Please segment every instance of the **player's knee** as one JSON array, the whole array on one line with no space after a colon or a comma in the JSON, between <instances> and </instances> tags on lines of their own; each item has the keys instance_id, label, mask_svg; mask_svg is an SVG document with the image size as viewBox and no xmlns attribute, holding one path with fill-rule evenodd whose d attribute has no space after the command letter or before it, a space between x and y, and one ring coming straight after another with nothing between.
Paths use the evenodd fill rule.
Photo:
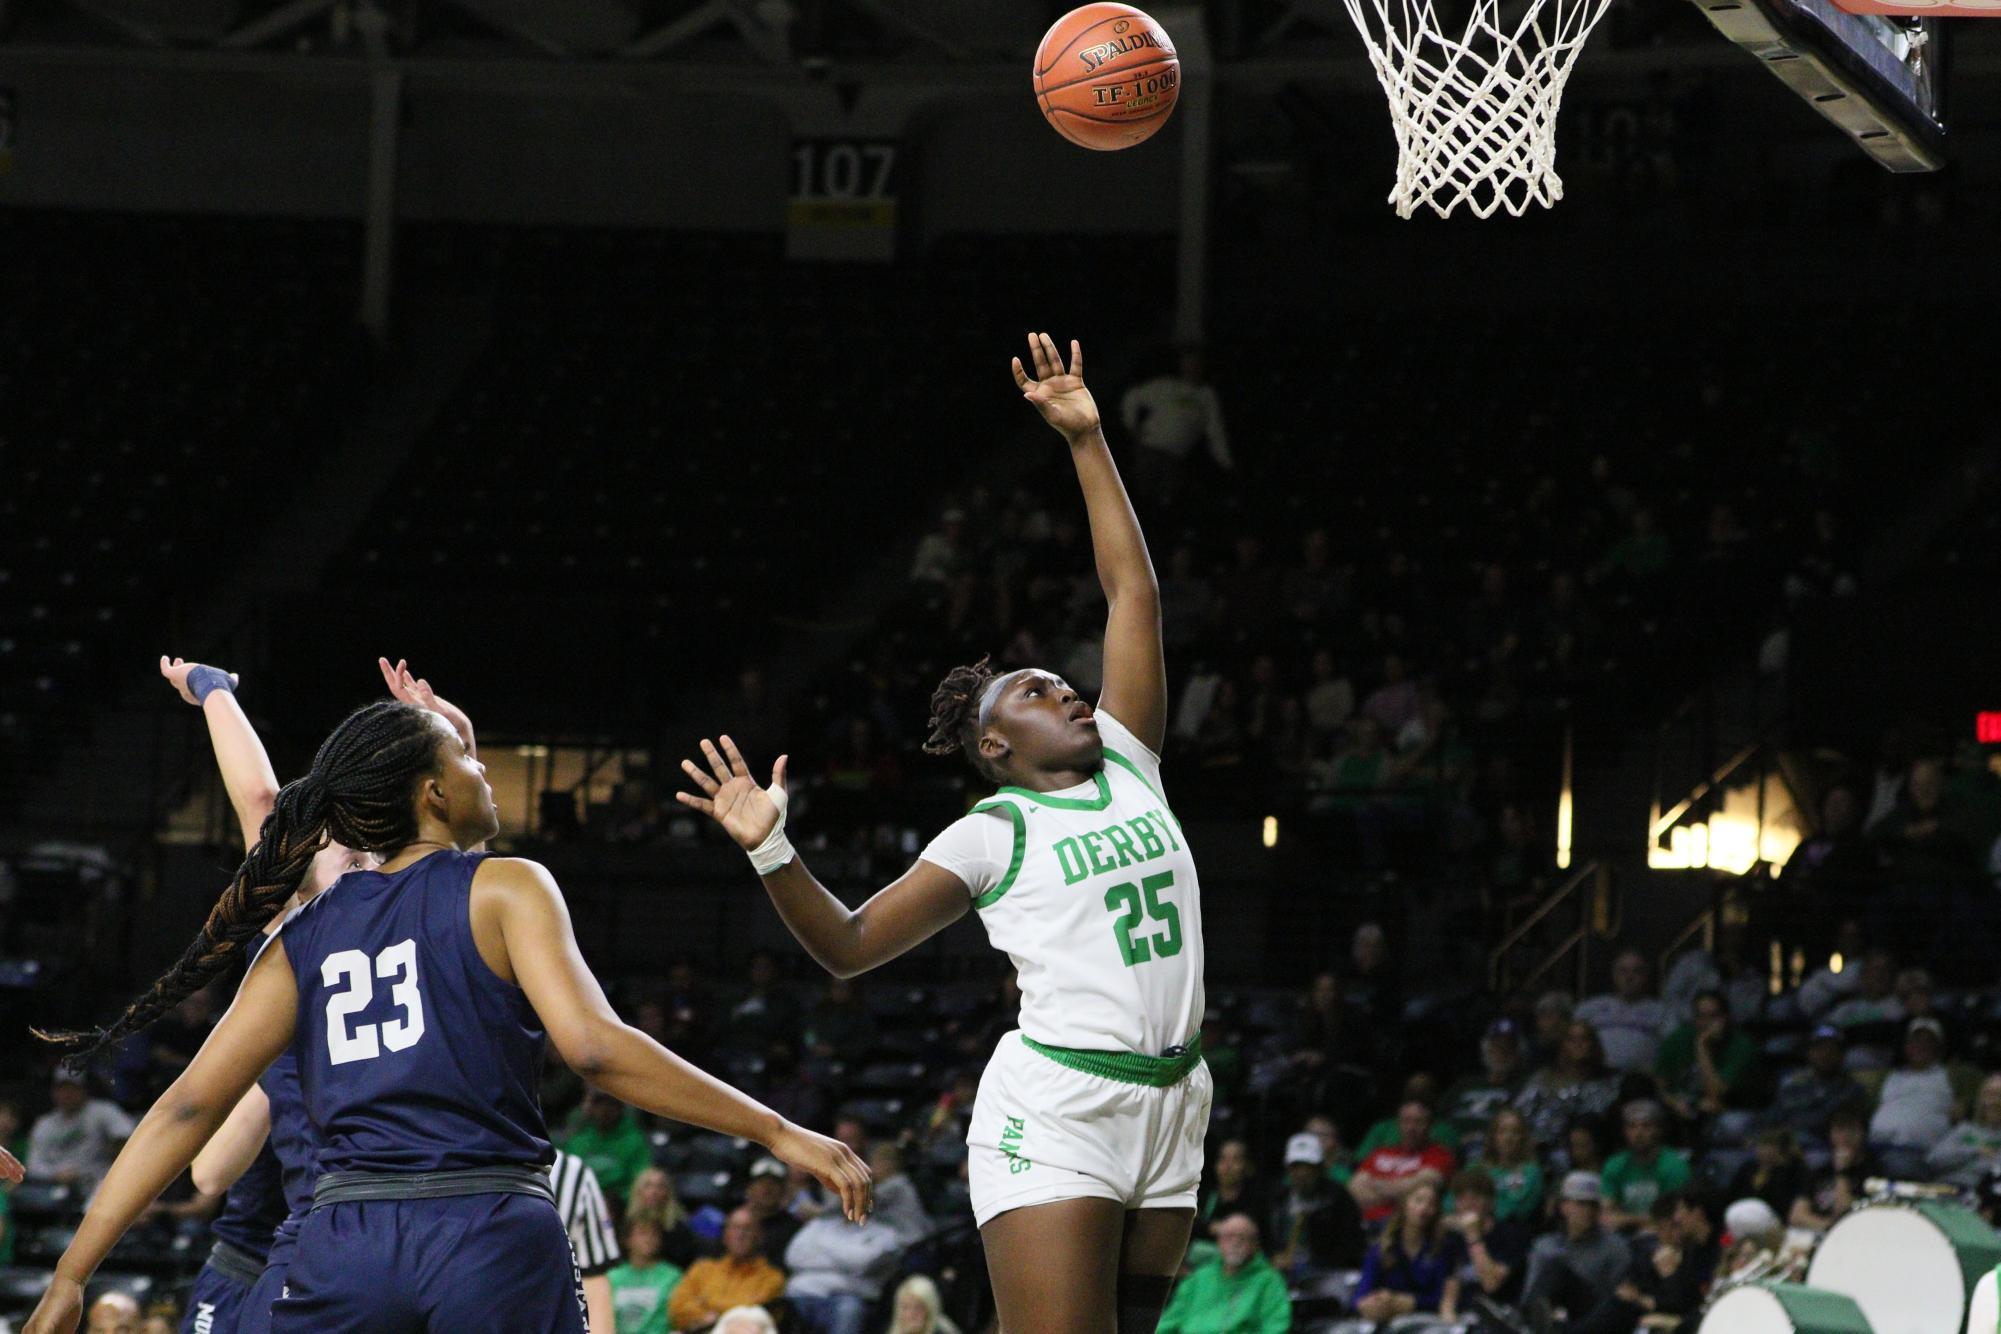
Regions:
<instances>
[{"instance_id":1,"label":"player's knee","mask_svg":"<svg viewBox=\"0 0 2001 1334\"><path fill-rule=\"evenodd\" d=\"M1118 1284L1118 1334L1154 1334L1173 1286L1173 1276L1121 1273Z\"/></svg>"}]
</instances>

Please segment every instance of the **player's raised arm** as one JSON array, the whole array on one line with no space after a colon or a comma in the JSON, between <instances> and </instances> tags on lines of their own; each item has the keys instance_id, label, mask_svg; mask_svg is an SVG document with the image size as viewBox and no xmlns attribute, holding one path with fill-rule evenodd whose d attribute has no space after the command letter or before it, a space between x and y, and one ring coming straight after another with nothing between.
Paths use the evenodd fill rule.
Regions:
<instances>
[{"instance_id":1,"label":"player's raised arm","mask_svg":"<svg viewBox=\"0 0 2001 1334\"><path fill-rule=\"evenodd\" d=\"M256 842L279 788L272 765L257 733L233 695L240 678L221 669L161 655L160 672L185 701L202 709L216 759L247 849Z\"/></svg>"},{"instance_id":2,"label":"player's raised arm","mask_svg":"<svg viewBox=\"0 0 2001 1334\"><path fill-rule=\"evenodd\" d=\"M1053 338L1045 333L1029 335L1030 367L1016 357L1011 368L1025 399L1067 440L1085 499L1098 575L1109 606L1103 656L1103 687L1099 703L1153 752L1162 749L1167 721L1167 696L1158 584L1143 534L1105 440L1099 410L1083 378L1081 344L1073 339L1067 370Z\"/></svg>"},{"instance_id":3,"label":"player's raised arm","mask_svg":"<svg viewBox=\"0 0 2001 1334\"><path fill-rule=\"evenodd\" d=\"M676 792L679 802L714 819L749 855L783 921L816 962L836 977L852 977L892 960L954 923L968 911L972 900L965 883L949 871L922 859L901 877L852 911L816 880L793 849L784 834L786 756L776 760L769 788L758 785L730 737L723 735L720 749L705 738L701 743L707 769L685 759L681 766L703 793Z\"/></svg>"},{"instance_id":4,"label":"player's raised arm","mask_svg":"<svg viewBox=\"0 0 2001 1334\"><path fill-rule=\"evenodd\" d=\"M618 1018L576 945L567 907L551 875L538 864L514 858L491 858L481 865L473 881L473 916L476 939L486 922L498 928L513 981L523 989L558 1053L584 1080L624 1101L654 1114L761 1143L780 1159L808 1171L840 1197L847 1217L860 1222L872 1208L868 1168L844 1144L801 1128L736 1089L697 1068Z\"/></svg>"},{"instance_id":5,"label":"player's raised arm","mask_svg":"<svg viewBox=\"0 0 2001 1334\"><path fill-rule=\"evenodd\" d=\"M408 667L407 660L400 659L393 667L386 657L378 658L378 664L392 697L438 713L448 721L464 743L468 755L477 759L476 740L472 723L465 711L436 693L427 679L417 677Z\"/></svg>"},{"instance_id":6,"label":"player's raised arm","mask_svg":"<svg viewBox=\"0 0 2001 1334\"><path fill-rule=\"evenodd\" d=\"M57 1263L51 1287L24 1328L24 1334L64 1334L75 1329L82 1312L83 1288L109 1251L160 1193L183 1171L293 1035L297 1004L296 981L282 949L275 945L262 951L233 1003L188 1066L143 1117L108 1171L71 1243Z\"/></svg>"}]
</instances>

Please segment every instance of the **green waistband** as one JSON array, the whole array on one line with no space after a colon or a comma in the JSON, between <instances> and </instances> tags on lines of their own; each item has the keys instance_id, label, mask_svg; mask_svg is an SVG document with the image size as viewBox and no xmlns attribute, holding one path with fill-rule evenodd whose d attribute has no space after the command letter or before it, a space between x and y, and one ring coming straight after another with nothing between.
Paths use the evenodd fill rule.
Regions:
<instances>
[{"instance_id":1,"label":"green waistband","mask_svg":"<svg viewBox=\"0 0 2001 1334\"><path fill-rule=\"evenodd\" d=\"M1175 1055L1149 1056L1136 1053L1082 1050L1048 1046L1025 1035L1021 1038L1027 1047L1059 1064L1084 1073L1120 1082L1153 1087L1168 1087L1178 1083L1200 1065L1202 1060L1201 1037L1199 1032Z\"/></svg>"}]
</instances>

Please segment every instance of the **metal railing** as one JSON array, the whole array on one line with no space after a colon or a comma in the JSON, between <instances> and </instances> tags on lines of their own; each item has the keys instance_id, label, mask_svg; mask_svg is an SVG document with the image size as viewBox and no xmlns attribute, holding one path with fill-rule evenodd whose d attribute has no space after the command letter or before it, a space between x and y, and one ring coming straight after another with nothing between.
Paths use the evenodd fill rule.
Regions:
<instances>
[{"instance_id":1,"label":"metal railing","mask_svg":"<svg viewBox=\"0 0 2001 1334\"><path fill-rule=\"evenodd\" d=\"M1592 937L1609 938L1616 934L1612 876L1608 865L1595 861L1579 867L1519 921L1509 926L1489 955L1488 979L1490 988L1499 994L1532 986L1551 975L1568 959L1573 967L1572 987L1576 994L1583 994L1588 980L1589 947ZM1553 942L1535 938L1552 928L1543 926L1567 907L1572 918ZM1518 972L1518 956L1533 951L1541 955L1524 971Z\"/></svg>"}]
</instances>

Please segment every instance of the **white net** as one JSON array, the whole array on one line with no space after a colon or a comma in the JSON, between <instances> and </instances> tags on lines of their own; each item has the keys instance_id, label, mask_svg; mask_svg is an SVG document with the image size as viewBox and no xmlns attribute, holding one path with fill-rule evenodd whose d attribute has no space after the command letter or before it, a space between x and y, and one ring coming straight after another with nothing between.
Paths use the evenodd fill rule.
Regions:
<instances>
[{"instance_id":1,"label":"white net","mask_svg":"<svg viewBox=\"0 0 2001 1334\"><path fill-rule=\"evenodd\" d=\"M1388 199L1404 219L1424 205L1445 217L1462 204L1481 218L1503 209L1519 217L1533 202L1548 208L1562 197L1562 183L1555 169L1555 125L1562 92L1579 52L1611 0L1474 0L1460 35L1448 33L1433 0L1343 0L1368 46L1372 64L1389 101L1398 148L1397 179Z\"/></svg>"}]
</instances>

